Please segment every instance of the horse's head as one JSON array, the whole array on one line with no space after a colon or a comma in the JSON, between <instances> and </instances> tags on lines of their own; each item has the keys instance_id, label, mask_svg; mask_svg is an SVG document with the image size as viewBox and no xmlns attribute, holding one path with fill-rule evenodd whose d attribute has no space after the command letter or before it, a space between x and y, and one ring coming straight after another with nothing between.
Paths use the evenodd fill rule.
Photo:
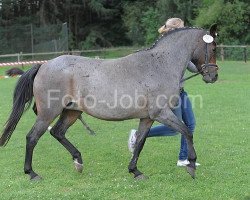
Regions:
<instances>
[{"instance_id":1,"label":"horse's head","mask_svg":"<svg viewBox=\"0 0 250 200\"><path fill-rule=\"evenodd\" d=\"M217 25L215 24L211 26L210 30L210 34L207 33L203 35L202 39L199 42L197 47L194 52L193 56L192 61L196 66L198 70L202 75L203 76L203 80L207 83L214 83L218 78L218 67L216 63L216 44L215 40L216 34Z\"/></svg>"}]
</instances>

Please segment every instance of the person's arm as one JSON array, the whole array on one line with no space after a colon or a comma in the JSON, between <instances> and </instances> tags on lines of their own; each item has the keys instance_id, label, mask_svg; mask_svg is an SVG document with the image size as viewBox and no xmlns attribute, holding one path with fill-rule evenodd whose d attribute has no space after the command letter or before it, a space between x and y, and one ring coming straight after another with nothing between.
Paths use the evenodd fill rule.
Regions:
<instances>
[{"instance_id":1,"label":"person's arm","mask_svg":"<svg viewBox=\"0 0 250 200\"><path fill-rule=\"evenodd\" d=\"M187 66L188 71L192 72L193 73L197 73L198 71L195 65L190 61L189 62Z\"/></svg>"}]
</instances>

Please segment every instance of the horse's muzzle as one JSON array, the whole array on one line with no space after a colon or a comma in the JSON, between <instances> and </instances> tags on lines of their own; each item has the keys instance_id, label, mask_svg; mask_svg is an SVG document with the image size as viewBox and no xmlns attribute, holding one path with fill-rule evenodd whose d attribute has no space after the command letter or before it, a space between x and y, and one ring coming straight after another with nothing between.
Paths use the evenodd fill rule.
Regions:
<instances>
[{"instance_id":1,"label":"horse's muzzle","mask_svg":"<svg viewBox=\"0 0 250 200\"><path fill-rule=\"evenodd\" d=\"M216 64L210 63L206 64L204 64L201 66L201 70L200 74L201 73L203 77L203 80L207 83L215 83L213 82L217 81L218 77L218 71L219 67Z\"/></svg>"}]
</instances>

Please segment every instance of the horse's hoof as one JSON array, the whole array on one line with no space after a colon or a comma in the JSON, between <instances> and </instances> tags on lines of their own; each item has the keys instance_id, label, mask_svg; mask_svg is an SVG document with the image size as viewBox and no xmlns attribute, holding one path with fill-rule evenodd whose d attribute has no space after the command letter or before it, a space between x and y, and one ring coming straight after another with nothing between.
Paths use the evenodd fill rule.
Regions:
<instances>
[{"instance_id":1,"label":"horse's hoof","mask_svg":"<svg viewBox=\"0 0 250 200\"><path fill-rule=\"evenodd\" d=\"M141 174L133 178L136 180L146 180L150 177L143 175L145 174Z\"/></svg>"},{"instance_id":2,"label":"horse's hoof","mask_svg":"<svg viewBox=\"0 0 250 200\"><path fill-rule=\"evenodd\" d=\"M38 181L42 180L42 177L41 177L38 175L29 179L32 181Z\"/></svg>"},{"instance_id":3,"label":"horse's hoof","mask_svg":"<svg viewBox=\"0 0 250 200\"><path fill-rule=\"evenodd\" d=\"M188 173L190 174L193 179L195 179L195 168L188 166L186 168Z\"/></svg>"},{"instance_id":4,"label":"horse's hoof","mask_svg":"<svg viewBox=\"0 0 250 200\"><path fill-rule=\"evenodd\" d=\"M74 160L74 165L76 169L79 173L82 173L83 169L83 164L78 163L78 161L76 160Z\"/></svg>"}]
</instances>

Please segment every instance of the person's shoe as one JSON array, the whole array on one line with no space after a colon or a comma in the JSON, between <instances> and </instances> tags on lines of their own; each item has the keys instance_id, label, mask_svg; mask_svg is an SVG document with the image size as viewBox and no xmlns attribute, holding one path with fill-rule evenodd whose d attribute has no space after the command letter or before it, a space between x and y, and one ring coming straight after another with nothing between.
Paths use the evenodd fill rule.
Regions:
<instances>
[{"instance_id":1,"label":"person's shoe","mask_svg":"<svg viewBox=\"0 0 250 200\"><path fill-rule=\"evenodd\" d=\"M49 133L52 128L50 125L47 129L49 131Z\"/></svg>"},{"instance_id":2,"label":"person's shoe","mask_svg":"<svg viewBox=\"0 0 250 200\"><path fill-rule=\"evenodd\" d=\"M136 138L136 130L134 129L133 128L130 132L128 142L128 148L131 153L133 153L135 148Z\"/></svg>"},{"instance_id":3,"label":"person's shoe","mask_svg":"<svg viewBox=\"0 0 250 200\"><path fill-rule=\"evenodd\" d=\"M180 167L186 166L191 163L186 159L187 160L178 160L177 162L177 166Z\"/></svg>"},{"instance_id":4,"label":"person's shoe","mask_svg":"<svg viewBox=\"0 0 250 200\"><path fill-rule=\"evenodd\" d=\"M177 162L177 166L182 167L182 166L186 166L191 163L186 159L187 160L178 160ZM198 162L195 163L196 167L201 165L199 164L201 163L196 163Z\"/></svg>"}]
</instances>

